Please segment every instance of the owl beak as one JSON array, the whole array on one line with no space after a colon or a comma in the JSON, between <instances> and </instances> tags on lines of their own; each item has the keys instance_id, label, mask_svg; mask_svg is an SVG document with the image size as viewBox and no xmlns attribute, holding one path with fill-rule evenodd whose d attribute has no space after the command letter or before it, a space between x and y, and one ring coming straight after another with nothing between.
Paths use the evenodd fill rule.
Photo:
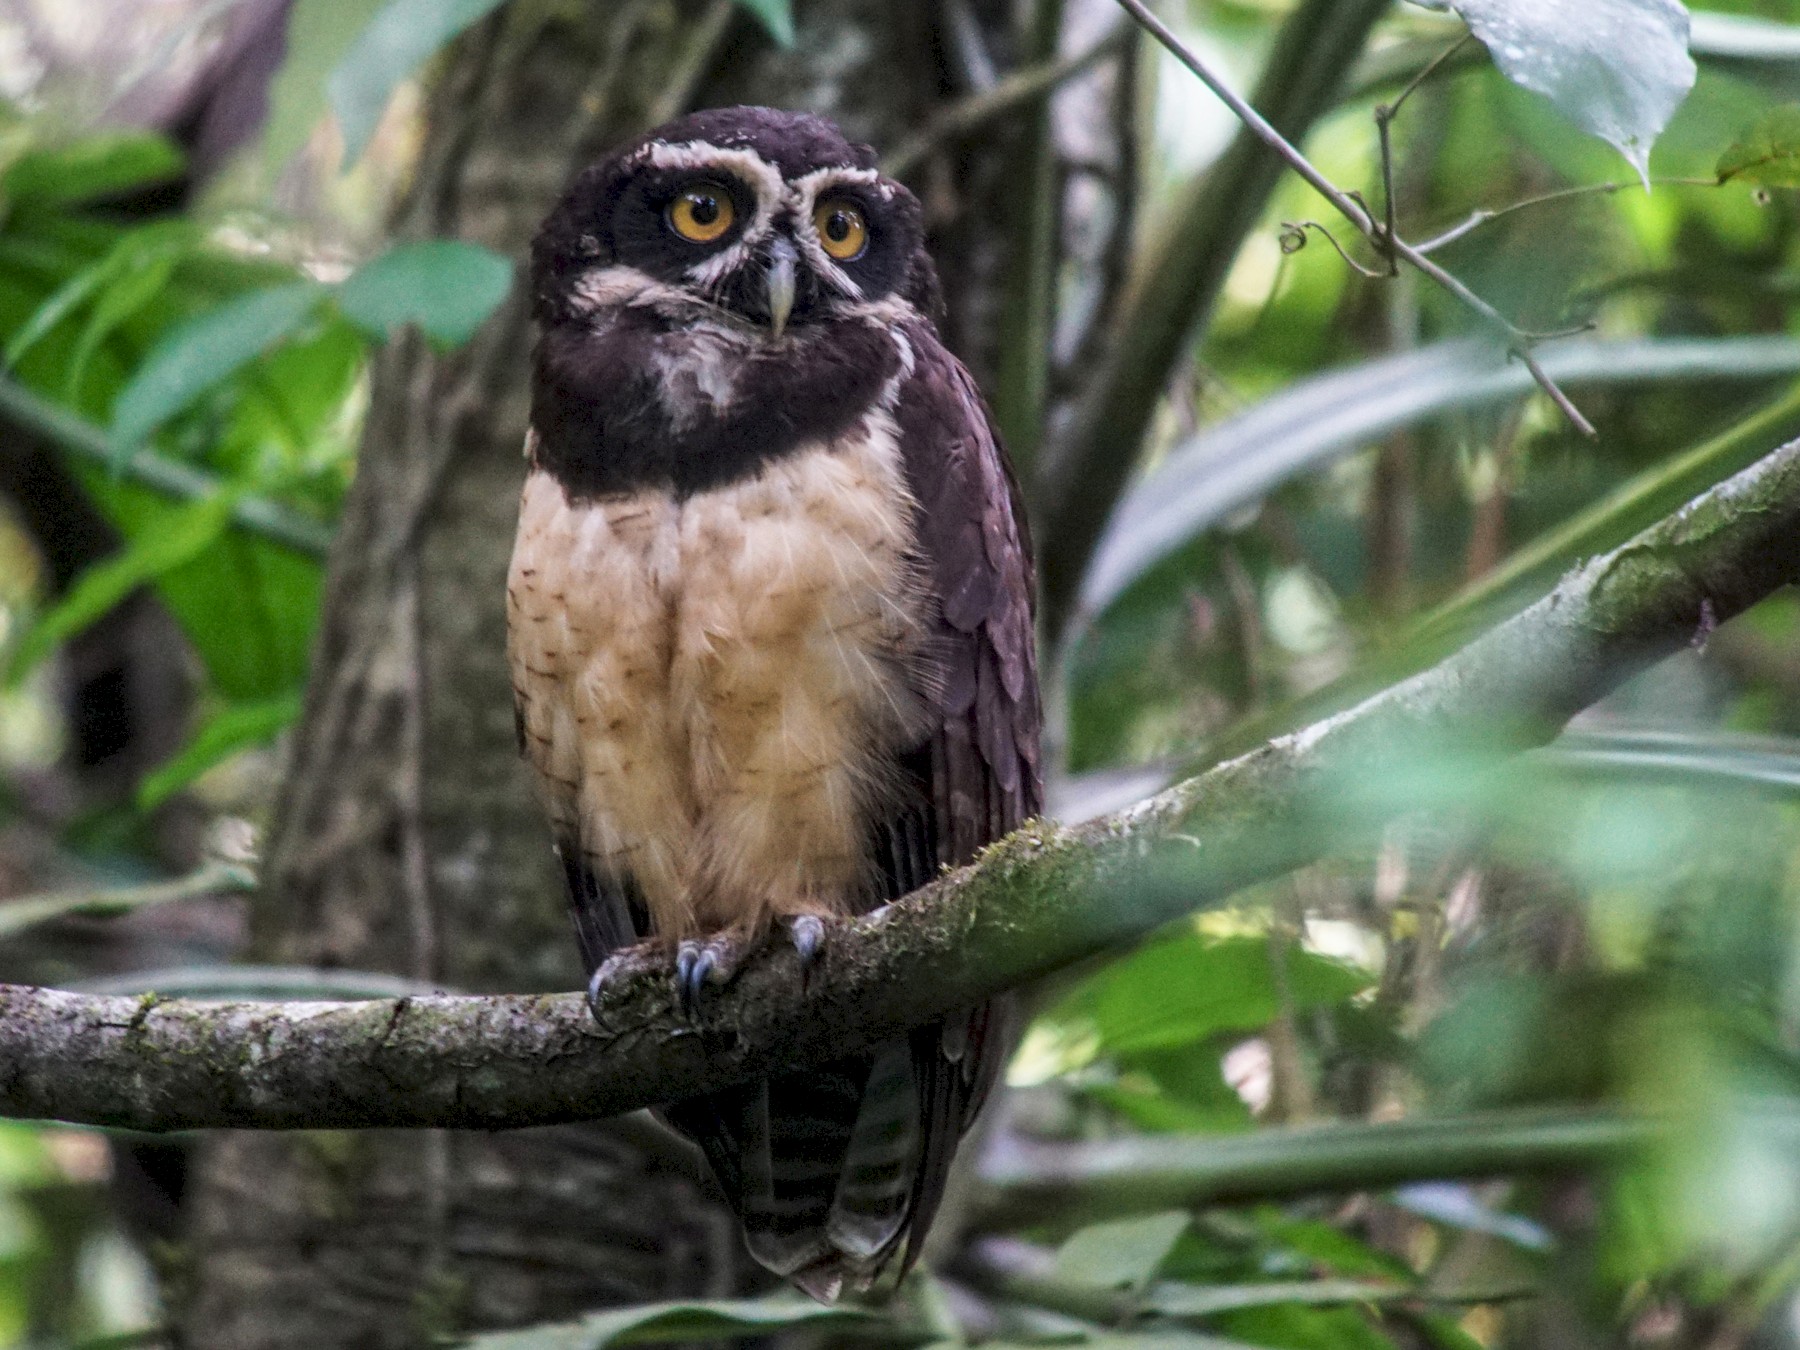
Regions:
<instances>
[{"instance_id":1,"label":"owl beak","mask_svg":"<svg viewBox=\"0 0 1800 1350\"><path fill-rule=\"evenodd\" d=\"M796 299L798 255L794 245L785 238L777 237L770 246L770 258L767 271L768 301L771 328L773 336L780 337L785 329Z\"/></svg>"}]
</instances>

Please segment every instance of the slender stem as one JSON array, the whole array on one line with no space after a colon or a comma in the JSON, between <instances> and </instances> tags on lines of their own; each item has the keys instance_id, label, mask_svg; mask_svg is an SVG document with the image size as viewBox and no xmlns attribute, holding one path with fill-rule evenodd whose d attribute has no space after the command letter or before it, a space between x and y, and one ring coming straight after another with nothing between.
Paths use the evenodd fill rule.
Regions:
<instances>
[{"instance_id":1,"label":"slender stem","mask_svg":"<svg viewBox=\"0 0 1800 1350\"><path fill-rule=\"evenodd\" d=\"M936 114L922 130L883 158L882 171L890 177L906 177L927 157L949 143L972 134L1025 107L1038 102L1124 48L1132 30L1124 24L1083 51L1069 57L1041 62L1008 75L990 88L949 105Z\"/></svg>"},{"instance_id":2,"label":"slender stem","mask_svg":"<svg viewBox=\"0 0 1800 1350\"><path fill-rule=\"evenodd\" d=\"M0 412L79 457L110 469L114 466L113 449L104 431L12 379L0 375ZM333 531L330 526L295 513L269 498L247 495L238 497L231 516L241 527L308 556L322 558L329 552ZM213 496L225 488L221 479L189 465L140 448L119 471L126 477L172 497L198 499Z\"/></svg>"},{"instance_id":3,"label":"slender stem","mask_svg":"<svg viewBox=\"0 0 1800 1350\"><path fill-rule=\"evenodd\" d=\"M1376 221L1360 201L1336 185L1248 103L1207 66L1140 0L1117 1L1235 113L1248 129L1272 149L1386 255L1408 262L1506 337L1513 352L1523 358L1541 388L1585 436L1594 437L1598 432L1525 350L1538 336L1521 329L1457 278Z\"/></svg>"}]
</instances>

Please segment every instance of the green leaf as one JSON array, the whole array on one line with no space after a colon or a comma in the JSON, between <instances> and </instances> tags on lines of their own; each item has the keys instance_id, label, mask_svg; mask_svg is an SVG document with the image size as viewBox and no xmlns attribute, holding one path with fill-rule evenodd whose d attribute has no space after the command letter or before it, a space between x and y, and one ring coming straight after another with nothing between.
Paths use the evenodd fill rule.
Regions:
<instances>
[{"instance_id":1,"label":"green leaf","mask_svg":"<svg viewBox=\"0 0 1800 1350\"><path fill-rule=\"evenodd\" d=\"M389 0L356 38L353 45L332 70L325 84L344 137L346 167L361 157L395 88L435 52L499 5L503 0Z\"/></svg>"},{"instance_id":2,"label":"green leaf","mask_svg":"<svg viewBox=\"0 0 1800 1350\"><path fill-rule=\"evenodd\" d=\"M1043 1016L1047 1022L1091 1028L1105 1052L1124 1054L1192 1044L1224 1031L1251 1031L1266 1025L1278 1015L1280 1004L1268 943L1257 937L1209 940L1192 931L1148 946L1116 962L1079 986ZM1342 1002L1370 986L1371 974L1304 951L1287 951L1287 982L1296 1008L1303 1011Z\"/></svg>"},{"instance_id":3,"label":"green leaf","mask_svg":"<svg viewBox=\"0 0 1800 1350\"><path fill-rule=\"evenodd\" d=\"M16 683L60 643L86 629L137 588L194 559L223 534L230 519L233 497L227 492L171 512L163 529L131 540L125 550L90 567L77 578L66 596L23 634L8 664L7 683Z\"/></svg>"},{"instance_id":4,"label":"green leaf","mask_svg":"<svg viewBox=\"0 0 1800 1350\"><path fill-rule=\"evenodd\" d=\"M785 1295L763 1300L714 1300L643 1305L590 1315L578 1322L476 1336L464 1343L471 1350L597 1350L610 1346L704 1340L750 1335L764 1335L790 1328L830 1324L840 1327L875 1325L883 1320L875 1314L846 1306L827 1307Z\"/></svg>"},{"instance_id":5,"label":"green leaf","mask_svg":"<svg viewBox=\"0 0 1800 1350\"><path fill-rule=\"evenodd\" d=\"M12 163L0 179L0 195L13 202L27 201L47 205L66 205L117 194L142 185L173 179L182 172L185 161L179 150L164 137L144 132L119 132L85 138L64 146L28 152Z\"/></svg>"},{"instance_id":6,"label":"green leaf","mask_svg":"<svg viewBox=\"0 0 1800 1350\"><path fill-rule=\"evenodd\" d=\"M161 424L297 330L311 316L324 289L311 281L301 281L247 293L183 324L164 337L148 355L115 404L111 438L116 459L124 460Z\"/></svg>"},{"instance_id":7,"label":"green leaf","mask_svg":"<svg viewBox=\"0 0 1800 1350\"><path fill-rule=\"evenodd\" d=\"M137 789L137 804L141 810L151 810L211 768L244 748L265 743L298 720L303 695L297 691L256 702L229 706L201 727L189 743L172 758L146 776Z\"/></svg>"},{"instance_id":8,"label":"green leaf","mask_svg":"<svg viewBox=\"0 0 1800 1350\"><path fill-rule=\"evenodd\" d=\"M1053 1275L1061 1281L1091 1288L1142 1290L1156 1276L1179 1238L1188 1228L1192 1219L1186 1211L1172 1211L1099 1224L1078 1230L1064 1242L1058 1252Z\"/></svg>"},{"instance_id":9,"label":"green leaf","mask_svg":"<svg viewBox=\"0 0 1800 1350\"><path fill-rule=\"evenodd\" d=\"M740 0L741 4L762 22L776 42L785 47L793 45L795 34L792 12L791 0Z\"/></svg>"},{"instance_id":10,"label":"green leaf","mask_svg":"<svg viewBox=\"0 0 1800 1350\"><path fill-rule=\"evenodd\" d=\"M239 530L228 530L202 553L156 579L156 592L193 644L218 694L236 703L275 698L303 685L322 595L322 568L314 558ZM179 509L155 491L84 466L81 481L119 530L130 540L159 535Z\"/></svg>"},{"instance_id":11,"label":"green leaf","mask_svg":"<svg viewBox=\"0 0 1800 1350\"><path fill-rule=\"evenodd\" d=\"M1317 1308L1287 1303L1223 1314L1220 1320L1221 1329L1250 1343L1278 1350L1395 1350L1394 1341L1375 1328L1361 1311L1349 1308Z\"/></svg>"},{"instance_id":12,"label":"green leaf","mask_svg":"<svg viewBox=\"0 0 1800 1350\"><path fill-rule=\"evenodd\" d=\"M1792 188L1800 187L1800 105L1789 104L1772 109L1741 136L1719 159L1716 170L1721 182L1735 181L1765 186Z\"/></svg>"},{"instance_id":13,"label":"green leaf","mask_svg":"<svg viewBox=\"0 0 1800 1350\"><path fill-rule=\"evenodd\" d=\"M1346 1280L1315 1280L1240 1284L1202 1285L1169 1283L1156 1286L1144 1300L1145 1310L1171 1317L1207 1317L1238 1310L1287 1304L1318 1305L1373 1303L1417 1296L1413 1287Z\"/></svg>"},{"instance_id":14,"label":"green leaf","mask_svg":"<svg viewBox=\"0 0 1800 1350\"><path fill-rule=\"evenodd\" d=\"M398 246L360 268L339 286L336 299L345 316L379 340L406 323L415 323L435 342L452 346L466 341L506 297L514 280L512 264L505 257L480 246L455 240L434 240Z\"/></svg>"},{"instance_id":15,"label":"green leaf","mask_svg":"<svg viewBox=\"0 0 1800 1350\"><path fill-rule=\"evenodd\" d=\"M79 407L84 378L94 354L108 338L165 291L187 249L188 241L162 231L154 236L134 236L127 239L101 265L105 272L105 284L98 290L90 316L68 362L65 378L66 402Z\"/></svg>"},{"instance_id":16,"label":"green leaf","mask_svg":"<svg viewBox=\"0 0 1800 1350\"><path fill-rule=\"evenodd\" d=\"M270 88L270 110L263 137L262 157L264 175L272 182L305 144L327 108L326 80L382 6L385 0L294 0L286 29L286 57Z\"/></svg>"},{"instance_id":17,"label":"green leaf","mask_svg":"<svg viewBox=\"0 0 1800 1350\"><path fill-rule=\"evenodd\" d=\"M1365 362L1307 379L1180 444L1121 500L1082 580L1082 613L1097 615L1158 564L1237 511L1301 472L1318 469L1396 431L1456 410L1497 406L1530 393L1535 386L1529 371L1486 343L1457 341ZM1548 375L1566 387L1616 387L1766 378L1800 370L1800 342L1787 338L1745 338L1558 342L1543 348L1539 358Z\"/></svg>"}]
</instances>

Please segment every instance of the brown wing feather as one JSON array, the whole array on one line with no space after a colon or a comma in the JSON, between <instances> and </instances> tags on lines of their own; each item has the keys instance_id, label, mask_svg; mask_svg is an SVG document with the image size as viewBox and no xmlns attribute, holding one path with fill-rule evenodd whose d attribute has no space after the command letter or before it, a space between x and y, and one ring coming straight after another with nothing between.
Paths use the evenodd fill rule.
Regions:
<instances>
[{"instance_id":1,"label":"brown wing feather","mask_svg":"<svg viewBox=\"0 0 1800 1350\"><path fill-rule=\"evenodd\" d=\"M915 864L887 867L891 898L929 882L941 866L958 866L1041 811L1040 711L1035 662L1033 572L1027 529L1015 482L973 378L927 328L907 331L917 362L896 409L910 489L920 504L915 541L937 603L931 645L938 665L934 690L938 727L908 764L927 800L884 824L876 856ZM997 1001L913 1032L911 1042L924 1130L907 1223L905 1264L914 1260L940 1199L956 1144L982 1105L1007 1051L1009 1002ZM930 864L922 876L916 861Z\"/></svg>"}]
</instances>

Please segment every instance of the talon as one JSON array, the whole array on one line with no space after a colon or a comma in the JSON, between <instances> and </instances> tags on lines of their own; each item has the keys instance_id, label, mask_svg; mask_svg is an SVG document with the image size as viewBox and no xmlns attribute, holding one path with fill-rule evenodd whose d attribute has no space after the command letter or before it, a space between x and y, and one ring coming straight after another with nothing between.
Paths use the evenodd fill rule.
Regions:
<instances>
[{"instance_id":1,"label":"talon","mask_svg":"<svg viewBox=\"0 0 1800 1350\"><path fill-rule=\"evenodd\" d=\"M605 1023L601 1013L602 1001L607 990L631 965L629 953L621 952L605 959L593 972L589 979L586 991L586 997L590 1012L597 1022Z\"/></svg>"},{"instance_id":2,"label":"talon","mask_svg":"<svg viewBox=\"0 0 1800 1350\"><path fill-rule=\"evenodd\" d=\"M823 955L825 930L823 921L817 915L799 915L791 921L791 941L800 963L803 992Z\"/></svg>"},{"instance_id":3,"label":"talon","mask_svg":"<svg viewBox=\"0 0 1800 1350\"><path fill-rule=\"evenodd\" d=\"M676 961L676 984L682 1010L689 1017L699 1017L708 986L724 986L734 978L746 950L739 939L727 934L705 939L687 939L678 944Z\"/></svg>"},{"instance_id":4,"label":"talon","mask_svg":"<svg viewBox=\"0 0 1800 1350\"><path fill-rule=\"evenodd\" d=\"M678 947L676 962L676 981L679 1003L684 1014L691 1017L697 1015L700 999L700 990L705 974L702 964L706 954L701 944L693 940L684 940Z\"/></svg>"}]
</instances>

